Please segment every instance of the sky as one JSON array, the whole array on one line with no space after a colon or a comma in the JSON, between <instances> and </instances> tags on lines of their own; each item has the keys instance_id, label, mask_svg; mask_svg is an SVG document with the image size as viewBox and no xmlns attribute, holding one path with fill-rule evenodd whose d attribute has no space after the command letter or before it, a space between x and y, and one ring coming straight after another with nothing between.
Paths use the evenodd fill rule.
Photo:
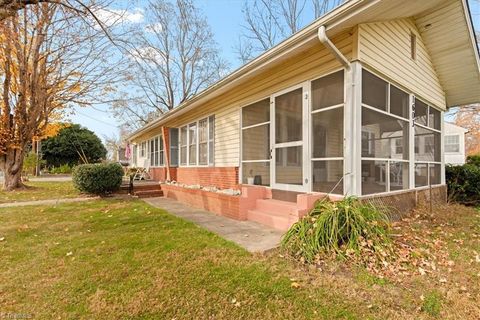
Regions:
<instances>
[{"instance_id":1,"label":"sky","mask_svg":"<svg viewBox=\"0 0 480 320\"><path fill-rule=\"evenodd\" d=\"M214 34L216 40L221 50L220 55L229 62L231 71L235 69L241 65L236 57L234 48L242 29L243 19L242 12L243 0L194 0L195 3L205 14ZM74 108L74 114L69 118L72 122L80 124L95 132L100 138L116 136L118 133L118 127L119 123L108 110L108 106L104 105L93 108ZM138 0L134 2L135 7L132 7L132 1L116 1L118 8L126 8L122 5L128 2L128 10L132 12L131 20L136 21L141 19L141 10L137 9L144 6L147 1ZM475 26L476 30L480 30L480 1L469 0Z\"/></svg>"}]
</instances>

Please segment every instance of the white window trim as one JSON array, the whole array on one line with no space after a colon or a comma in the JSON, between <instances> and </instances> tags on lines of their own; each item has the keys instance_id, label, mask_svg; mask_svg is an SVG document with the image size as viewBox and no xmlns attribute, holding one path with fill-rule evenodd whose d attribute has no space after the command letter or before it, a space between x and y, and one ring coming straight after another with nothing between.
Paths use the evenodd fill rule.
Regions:
<instances>
[{"instance_id":1,"label":"white window trim","mask_svg":"<svg viewBox=\"0 0 480 320\"><path fill-rule=\"evenodd\" d=\"M213 156L213 161L211 161L210 156L210 142L213 142L214 149L215 150L216 118L215 114L211 114L205 117L202 117L194 121L191 121L184 125L177 127L179 131L179 138L178 151L179 155L178 160L178 167L197 167L202 168L215 166L215 152L214 150ZM199 122L205 120L206 120L207 124L207 164L199 164ZM196 164L190 164L190 125L196 125L196 139L195 143L196 153ZM181 147L182 149L181 129L186 127L186 142L183 146L186 146L186 164L181 164ZM213 125L214 128L213 133L213 137L210 137L210 121L209 121L212 116L214 118Z\"/></svg>"},{"instance_id":2,"label":"white window trim","mask_svg":"<svg viewBox=\"0 0 480 320\"><path fill-rule=\"evenodd\" d=\"M150 168L161 168L165 167L165 156L163 139L163 135L160 134L146 141L148 146L148 150L147 157L146 157L150 163ZM152 166L151 162L151 151L150 149L151 141L155 141L153 140L158 139L158 165L154 163ZM163 152L163 157L161 157L161 152Z\"/></svg>"},{"instance_id":3,"label":"white window trim","mask_svg":"<svg viewBox=\"0 0 480 320\"><path fill-rule=\"evenodd\" d=\"M445 138L445 152L446 154L455 155L460 155L462 154L460 146L460 134L446 134L444 138ZM447 145L452 146L456 146L458 150L459 151L447 151ZM457 142L455 143L447 143L447 139L451 137L453 137L457 138Z\"/></svg>"}]
</instances>

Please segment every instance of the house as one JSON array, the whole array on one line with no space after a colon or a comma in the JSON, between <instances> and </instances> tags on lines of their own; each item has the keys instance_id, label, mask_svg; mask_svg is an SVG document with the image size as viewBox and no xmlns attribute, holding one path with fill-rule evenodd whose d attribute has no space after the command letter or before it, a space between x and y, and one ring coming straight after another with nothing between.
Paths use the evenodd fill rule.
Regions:
<instances>
[{"instance_id":1,"label":"house","mask_svg":"<svg viewBox=\"0 0 480 320\"><path fill-rule=\"evenodd\" d=\"M461 165L465 164L466 160L465 136L468 130L466 129L451 123L445 121L444 140L445 164L448 165Z\"/></svg>"},{"instance_id":2,"label":"house","mask_svg":"<svg viewBox=\"0 0 480 320\"><path fill-rule=\"evenodd\" d=\"M166 196L239 220L252 220L285 230L309 210L316 200L329 194L333 199L349 195L367 198L383 199L396 208L408 209L430 194L443 202L446 197L443 144L445 129L443 116L448 107L480 102L480 61L468 5L465 0L350 0L171 111L132 134L129 138L137 165L148 162L153 178L161 182L172 181L161 186ZM418 140L428 141L428 147L420 148Z\"/></svg>"}]
</instances>

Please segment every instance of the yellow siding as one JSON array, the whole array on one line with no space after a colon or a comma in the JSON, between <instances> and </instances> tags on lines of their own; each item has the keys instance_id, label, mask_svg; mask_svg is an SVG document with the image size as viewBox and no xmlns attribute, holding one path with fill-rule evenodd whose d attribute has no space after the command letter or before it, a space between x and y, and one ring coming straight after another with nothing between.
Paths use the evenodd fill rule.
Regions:
<instances>
[{"instance_id":1,"label":"yellow siding","mask_svg":"<svg viewBox=\"0 0 480 320\"><path fill-rule=\"evenodd\" d=\"M422 37L418 31L413 19L401 19L392 21L363 24L359 25L358 33L359 59L364 63L370 66L407 89L413 92L429 102L442 109L446 108L445 94L439 80L433 64ZM417 56L416 60L411 59L410 36L412 32L417 36Z\"/></svg>"},{"instance_id":2,"label":"yellow siding","mask_svg":"<svg viewBox=\"0 0 480 320\"><path fill-rule=\"evenodd\" d=\"M240 162L240 111L241 107L267 97L277 92L308 80L320 77L326 73L339 69L341 65L319 42L315 42L310 48L294 57L272 67L260 75L250 79L246 82L197 108L168 122L165 126L174 127L179 127L214 113L216 118L215 143L215 166L238 166ZM348 31L334 38L333 41L348 58L352 58L352 39Z\"/></svg>"}]
</instances>

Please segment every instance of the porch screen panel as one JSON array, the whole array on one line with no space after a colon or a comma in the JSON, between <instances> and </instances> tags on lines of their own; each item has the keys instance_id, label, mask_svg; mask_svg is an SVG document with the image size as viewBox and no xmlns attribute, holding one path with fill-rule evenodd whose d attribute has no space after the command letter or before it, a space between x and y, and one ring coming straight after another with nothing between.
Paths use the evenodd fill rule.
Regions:
<instances>
[{"instance_id":1,"label":"porch screen panel","mask_svg":"<svg viewBox=\"0 0 480 320\"><path fill-rule=\"evenodd\" d=\"M241 179L243 184L252 184L270 186L270 99L263 100L242 108L242 156L241 160L242 168L242 175Z\"/></svg>"},{"instance_id":2,"label":"porch screen panel","mask_svg":"<svg viewBox=\"0 0 480 320\"><path fill-rule=\"evenodd\" d=\"M362 103L361 154L362 158L361 171L361 177L362 195L367 195L408 189L410 184L409 173L409 164L410 160L409 151L410 117L409 107L410 95L406 92L368 71L362 70Z\"/></svg>"},{"instance_id":3,"label":"porch screen panel","mask_svg":"<svg viewBox=\"0 0 480 320\"><path fill-rule=\"evenodd\" d=\"M442 150L441 139L441 112L425 103L419 99L415 99L414 113L415 137L415 186L418 187L441 184L441 154Z\"/></svg>"},{"instance_id":4,"label":"porch screen panel","mask_svg":"<svg viewBox=\"0 0 480 320\"><path fill-rule=\"evenodd\" d=\"M343 162L344 147L344 71L342 70L313 81L312 84L312 98L311 131L312 143L312 190L316 192L321 192L337 194L343 194L344 160Z\"/></svg>"}]
</instances>

